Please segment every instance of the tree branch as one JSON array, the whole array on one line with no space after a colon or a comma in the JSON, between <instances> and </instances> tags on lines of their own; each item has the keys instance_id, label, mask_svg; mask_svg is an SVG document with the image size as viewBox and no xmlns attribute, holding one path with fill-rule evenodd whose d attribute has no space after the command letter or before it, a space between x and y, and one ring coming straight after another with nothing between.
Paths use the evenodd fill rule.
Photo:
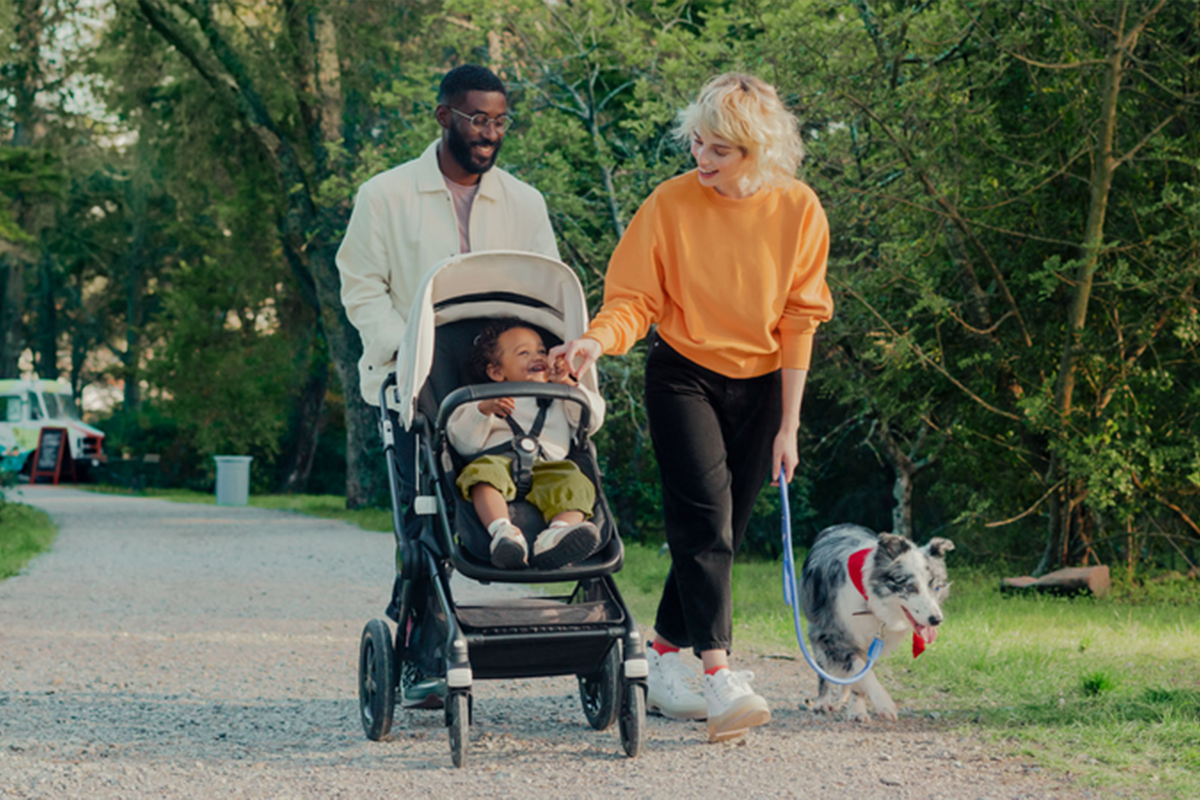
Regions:
<instances>
[{"instance_id":1,"label":"tree branch","mask_svg":"<svg viewBox=\"0 0 1200 800\"><path fill-rule=\"evenodd\" d=\"M975 402L995 414L1016 421L1022 420L1019 416L995 407L973 392L952 375L941 365L924 353L920 346L910 340L909 344L919 358L940 373ZM870 303L859 293L848 285L833 277L827 279L838 286L863 304L888 330L897 339L904 339Z\"/></svg>"},{"instance_id":2,"label":"tree branch","mask_svg":"<svg viewBox=\"0 0 1200 800\"><path fill-rule=\"evenodd\" d=\"M1004 520L985 523L984 527L988 528L1005 526L1016 522L1032 513L1055 491L1064 484L1061 480L1052 486L1031 506L1023 512L1011 518Z\"/></svg>"}]
</instances>

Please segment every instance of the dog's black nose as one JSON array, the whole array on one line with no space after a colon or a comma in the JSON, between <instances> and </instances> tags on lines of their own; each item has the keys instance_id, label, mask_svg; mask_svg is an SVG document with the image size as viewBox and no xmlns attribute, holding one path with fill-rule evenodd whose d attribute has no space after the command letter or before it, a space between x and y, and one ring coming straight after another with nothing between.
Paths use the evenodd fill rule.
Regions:
<instances>
[{"instance_id":1,"label":"dog's black nose","mask_svg":"<svg viewBox=\"0 0 1200 800\"><path fill-rule=\"evenodd\" d=\"M931 615L928 620L928 624L931 626L937 626L941 624L944 618L940 615Z\"/></svg>"}]
</instances>

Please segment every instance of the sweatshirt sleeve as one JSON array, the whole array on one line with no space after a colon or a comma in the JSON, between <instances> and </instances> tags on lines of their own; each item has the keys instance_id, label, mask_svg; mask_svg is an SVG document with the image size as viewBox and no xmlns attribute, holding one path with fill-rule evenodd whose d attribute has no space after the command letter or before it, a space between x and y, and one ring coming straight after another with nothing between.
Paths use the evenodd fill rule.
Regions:
<instances>
[{"instance_id":1,"label":"sweatshirt sleeve","mask_svg":"<svg viewBox=\"0 0 1200 800\"><path fill-rule=\"evenodd\" d=\"M636 342L647 334L651 324L659 321L664 303L662 256L658 231L660 222L656 192L650 196L639 209L614 251L605 278L604 304L584 335L601 343L606 354L620 355L628 352Z\"/></svg>"},{"instance_id":2,"label":"sweatshirt sleeve","mask_svg":"<svg viewBox=\"0 0 1200 800\"><path fill-rule=\"evenodd\" d=\"M808 369L811 361L814 334L820 324L833 318L833 302L826 280L830 233L827 218L816 196L812 194L803 214L801 243L793 269L791 284L781 319L778 324L783 368Z\"/></svg>"},{"instance_id":3,"label":"sweatshirt sleeve","mask_svg":"<svg viewBox=\"0 0 1200 800\"><path fill-rule=\"evenodd\" d=\"M483 414L479 411L478 403L467 403L456 408L447 423L447 437L452 447L461 455L465 457L478 452L483 449L492 430L492 416Z\"/></svg>"}]
</instances>

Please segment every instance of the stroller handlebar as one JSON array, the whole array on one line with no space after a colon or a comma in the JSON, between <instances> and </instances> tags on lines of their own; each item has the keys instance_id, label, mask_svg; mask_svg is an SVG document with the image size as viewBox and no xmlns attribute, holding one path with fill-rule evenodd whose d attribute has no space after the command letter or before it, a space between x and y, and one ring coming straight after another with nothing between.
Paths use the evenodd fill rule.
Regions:
<instances>
[{"instance_id":1,"label":"stroller handlebar","mask_svg":"<svg viewBox=\"0 0 1200 800\"><path fill-rule=\"evenodd\" d=\"M436 426L439 431L444 430L449 418L456 408L469 402L506 397L543 397L574 402L581 406L581 413L578 427L580 431L588 431L591 409L587 395L578 388L561 384L532 382L497 382L499 383L474 384L461 387L453 391L444 398L439 409Z\"/></svg>"}]
</instances>

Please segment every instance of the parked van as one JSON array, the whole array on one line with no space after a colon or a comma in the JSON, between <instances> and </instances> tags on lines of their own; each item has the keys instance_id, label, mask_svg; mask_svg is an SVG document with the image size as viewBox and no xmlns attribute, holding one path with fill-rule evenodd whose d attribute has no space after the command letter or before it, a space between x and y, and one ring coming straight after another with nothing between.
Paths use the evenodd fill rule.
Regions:
<instances>
[{"instance_id":1,"label":"parked van","mask_svg":"<svg viewBox=\"0 0 1200 800\"><path fill-rule=\"evenodd\" d=\"M82 421L77 411L69 382L60 380L31 380L9 379L0 381L0 466L5 471L26 472L31 468L33 455L37 448L40 432L45 427L65 428L68 432L71 455L75 462L77 476L82 477L107 459L103 451L104 433Z\"/></svg>"}]
</instances>

